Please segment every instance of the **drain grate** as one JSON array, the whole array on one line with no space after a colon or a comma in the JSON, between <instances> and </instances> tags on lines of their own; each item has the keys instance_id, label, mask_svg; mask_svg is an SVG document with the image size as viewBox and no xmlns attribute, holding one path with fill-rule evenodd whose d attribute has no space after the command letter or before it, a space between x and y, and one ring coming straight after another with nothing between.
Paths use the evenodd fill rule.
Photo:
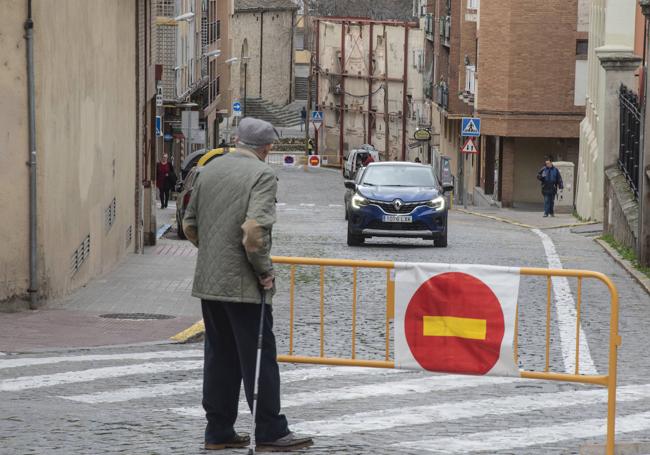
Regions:
<instances>
[{"instance_id":1,"label":"drain grate","mask_svg":"<svg viewBox=\"0 0 650 455\"><path fill-rule=\"evenodd\" d=\"M163 320L176 318L174 316L161 314L141 313L114 313L110 314L104 314L99 316L102 318L124 320Z\"/></svg>"}]
</instances>

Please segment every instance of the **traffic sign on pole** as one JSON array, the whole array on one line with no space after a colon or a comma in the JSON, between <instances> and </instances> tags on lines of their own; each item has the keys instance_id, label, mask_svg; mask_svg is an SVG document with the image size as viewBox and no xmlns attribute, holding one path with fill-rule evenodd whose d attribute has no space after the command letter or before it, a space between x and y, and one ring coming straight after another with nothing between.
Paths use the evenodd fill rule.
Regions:
<instances>
[{"instance_id":1,"label":"traffic sign on pole","mask_svg":"<svg viewBox=\"0 0 650 455\"><path fill-rule=\"evenodd\" d=\"M480 136L481 126L481 121L479 118L469 117L463 117L462 120L461 136L466 137L476 137Z\"/></svg>"},{"instance_id":2,"label":"traffic sign on pole","mask_svg":"<svg viewBox=\"0 0 650 455\"><path fill-rule=\"evenodd\" d=\"M519 284L519 269L501 267L434 264L400 264L396 266L395 335L395 355L396 367L418 369L439 372L480 375L519 376L519 371L514 362L514 325Z\"/></svg>"},{"instance_id":3,"label":"traffic sign on pole","mask_svg":"<svg viewBox=\"0 0 650 455\"><path fill-rule=\"evenodd\" d=\"M238 117L242 117L241 104L239 101L235 101L232 106L233 114L233 116Z\"/></svg>"},{"instance_id":4,"label":"traffic sign on pole","mask_svg":"<svg viewBox=\"0 0 650 455\"><path fill-rule=\"evenodd\" d=\"M321 124L323 121L323 116L324 118L323 111L312 111L311 115L311 119L312 123L317 124Z\"/></svg>"},{"instance_id":5,"label":"traffic sign on pole","mask_svg":"<svg viewBox=\"0 0 650 455\"><path fill-rule=\"evenodd\" d=\"M156 116L155 127L156 136L163 136L162 119L162 117L160 116Z\"/></svg>"},{"instance_id":6,"label":"traffic sign on pole","mask_svg":"<svg viewBox=\"0 0 650 455\"><path fill-rule=\"evenodd\" d=\"M308 167L315 168L319 168L321 165L321 161L320 156L316 155L312 155L308 157Z\"/></svg>"},{"instance_id":7,"label":"traffic sign on pole","mask_svg":"<svg viewBox=\"0 0 650 455\"><path fill-rule=\"evenodd\" d=\"M479 151L477 146L476 145L476 139L472 137L469 137L465 142L461 149L461 153L468 154L475 154Z\"/></svg>"}]
</instances>

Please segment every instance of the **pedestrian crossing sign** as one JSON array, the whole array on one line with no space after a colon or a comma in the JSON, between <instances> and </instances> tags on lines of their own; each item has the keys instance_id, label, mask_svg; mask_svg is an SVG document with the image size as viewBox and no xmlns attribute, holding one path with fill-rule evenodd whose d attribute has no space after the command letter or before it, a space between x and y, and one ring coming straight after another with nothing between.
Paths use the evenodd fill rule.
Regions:
<instances>
[{"instance_id":1,"label":"pedestrian crossing sign","mask_svg":"<svg viewBox=\"0 0 650 455\"><path fill-rule=\"evenodd\" d=\"M470 118L464 117L462 120L462 131L461 135L464 137L476 137L480 136L481 122L480 118L468 117Z\"/></svg>"},{"instance_id":2,"label":"pedestrian crossing sign","mask_svg":"<svg viewBox=\"0 0 650 455\"><path fill-rule=\"evenodd\" d=\"M323 111L312 111L311 116L311 121L316 124L319 124L323 122Z\"/></svg>"},{"instance_id":3,"label":"pedestrian crossing sign","mask_svg":"<svg viewBox=\"0 0 650 455\"><path fill-rule=\"evenodd\" d=\"M478 153L478 149L476 145L476 141L474 137L469 137L465 142L462 148L461 149L461 153L474 154Z\"/></svg>"}]
</instances>

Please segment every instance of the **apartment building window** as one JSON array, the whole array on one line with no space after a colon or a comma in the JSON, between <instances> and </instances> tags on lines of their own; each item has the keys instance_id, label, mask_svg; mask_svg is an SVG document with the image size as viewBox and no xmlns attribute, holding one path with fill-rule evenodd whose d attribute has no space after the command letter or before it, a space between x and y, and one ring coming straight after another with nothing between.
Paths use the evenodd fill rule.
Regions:
<instances>
[{"instance_id":1,"label":"apartment building window","mask_svg":"<svg viewBox=\"0 0 650 455\"><path fill-rule=\"evenodd\" d=\"M588 57L588 40L584 39L580 39L576 41L576 58L579 60L586 60Z\"/></svg>"},{"instance_id":2,"label":"apartment building window","mask_svg":"<svg viewBox=\"0 0 650 455\"><path fill-rule=\"evenodd\" d=\"M220 21L217 21L217 4L216 0L210 0L208 11L208 44L213 44L220 36L219 25Z\"/></svg>"},{"instance_id":3,"label":"apartment building window","mask_svg":"<svg viewBox=\"0 0 650 455\"><path fill-rule=\"evenodd\" d=\"M221 37L221 22L222 21L218 20L216 22L216 38L218 41Z\"/></svg>"},{"instance_id":4,"label":"apartment building window","mask_svg":"<svg viewBox=\"0 0 650 455\"><path fill-rule=\"evenodd\" d=\"M216 81L216 87L215 92L216 90L216 96L219 96L220 94L220 76L217 76Z\"/></svg>"},{"instance_id":5,"label":"apartment building window","mask_svg":"<svg viewBox=\"0 0 650 455\"><path fill-rule=\"evenodd\" d=\"M479 4L479 0L468 0L467 3L467 8L471 10L478 10Z\"/></svg>"},{"instance_id":6,"label":"apartment building window","mask_svg":"<svg viewBox=\"0 0 650 455\"><path fill-rule=\"evenodd\" d=\"M475 92L475 77L476 69L475 65L468 65L466 67L465 88L465 92L472 94L476 93Z\"/></svg>"},{"instance_id":7,"label":"apartment building window","mask_svg":"<svg viewBox=\"0 0 650 455\"><path fill-rule=\"evenodd\" d=\"M212 104L216 98L217 92L215 83L216 73L216 60L209 61L209 104Z\"/></svg>"}]
</instances>

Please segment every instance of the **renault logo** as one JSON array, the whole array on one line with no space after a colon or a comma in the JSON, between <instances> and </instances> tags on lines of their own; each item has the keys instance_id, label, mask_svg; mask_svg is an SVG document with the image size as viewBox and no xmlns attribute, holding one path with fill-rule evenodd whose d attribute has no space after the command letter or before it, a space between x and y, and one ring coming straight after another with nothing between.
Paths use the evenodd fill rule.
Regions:
<instances>
[{"instance_id":1,"label":"renault logo","mask_svg":"<svg viewBox=\"0 0 650 455\"><path fill-rule=\"evenodd\" d=\"M397 199L393 201L393 205L396 210L398 211L402 208L403 204L403 202L399 199Z\"/></svg>"}]
</instances>

